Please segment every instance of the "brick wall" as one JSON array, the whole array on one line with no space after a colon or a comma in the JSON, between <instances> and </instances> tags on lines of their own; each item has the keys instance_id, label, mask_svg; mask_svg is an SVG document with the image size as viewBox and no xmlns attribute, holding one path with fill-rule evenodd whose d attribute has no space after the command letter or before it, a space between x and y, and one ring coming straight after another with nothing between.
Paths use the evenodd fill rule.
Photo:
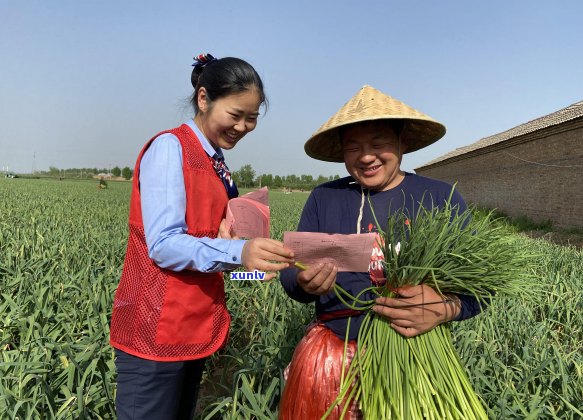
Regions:
<instances>
[{"instance_id":1,"label":"brick wall","mask_svg":"<svg viewBox=\"0 0 583 420\"><path fill-rule=\"evenodd\" d=\"M447 181L451 183L457 182L459 190L468 202L491 208L496 208L512 217L526 216L538 222L550 219L554 226L564 228L572 227L583 228L583 118L564 123L459 156L416 169L417 174Z\"/></svg>"}]
</instances>

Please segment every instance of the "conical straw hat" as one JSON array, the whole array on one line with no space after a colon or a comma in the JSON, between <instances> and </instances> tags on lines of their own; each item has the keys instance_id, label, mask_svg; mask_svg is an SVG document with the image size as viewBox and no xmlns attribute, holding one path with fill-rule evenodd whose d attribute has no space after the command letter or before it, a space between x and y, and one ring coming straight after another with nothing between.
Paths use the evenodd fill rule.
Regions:
<instances>
[{"instance_id":1,"label":"conical straw hat","mask_svg":"<svg viewBox=\"0 0 583 420\"><path fill-rule=\"evenodd\" d=\"M307 154L314 159L333 162L344 162L341 141L339 133L339 127L362 121L387 119L402 120L404 124L401 133L401 139L407 146L406 153L413 152L429 145L440 139L444 135L446 130L445 126L428 116L389 96L370 86L366 85L333 116L313 134L304 147Z\"/></svg>"}]
</instances>

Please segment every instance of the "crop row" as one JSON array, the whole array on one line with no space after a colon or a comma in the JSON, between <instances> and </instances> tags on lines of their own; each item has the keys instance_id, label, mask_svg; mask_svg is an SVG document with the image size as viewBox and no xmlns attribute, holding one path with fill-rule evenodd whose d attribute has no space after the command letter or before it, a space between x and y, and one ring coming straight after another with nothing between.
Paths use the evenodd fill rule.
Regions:
<instances>
[{"instance_id":1,"label":"crop row","mask_svg":"<svg viewBox=\"0 0 583 420\"><path fill-rule=\"evenodd\" d=\"M95 183L80 181L0 180L0 411L8 418L28 419L47 418L114 418L115 373L112 349L108 346L109 319L113 296L120 274L126 245L129 183L111 183L107 190L98 190ZM583 403L583 255L580 251L524 238L542 256L538 276L546 292L539 303L510 300L496 301L483 315L453 326L455 344L476 390L487 406L490 418L553 418L570 419L581 418ZM202 419L219 418L275 418L283 383L283 370L291 358L293 349L313 315L313 307L290 301L277 281L267 283L253 282L227 282L228 304L233 317L231 337L227 347L211 359L205 375L198 416ZM295 229L306 195L302 193L285 194L271 193L272 237L281 238L284 231Z\"/></svg>"}]
</instances>

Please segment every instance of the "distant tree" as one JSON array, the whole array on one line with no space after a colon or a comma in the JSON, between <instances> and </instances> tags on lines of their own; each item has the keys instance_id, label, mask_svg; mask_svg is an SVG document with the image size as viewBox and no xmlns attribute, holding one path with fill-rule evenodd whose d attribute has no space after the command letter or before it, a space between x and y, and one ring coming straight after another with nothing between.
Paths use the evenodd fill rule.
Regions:
<instances>
[{"instance_id":1,"label":"distant tree","mask_svg":"<svg viewBox=\"0 0 583 420\"><path fill-rule=\"evenodd\" d=\"M120 177L121 175L121 169L117 166L111 170L112 175L115 177Z\"/></svg>"},{"instance_id":2,"label":"distant tree","mask_svg":"<svg viewBox=\"0 0 583 420\"><path fill-rule=\"evenodd\" d=\"M233 178L237 184L243 187L261 186L262 187L266 186L273 189L282 188L308 190L312 190L317 186L327 182L339 179L341 175L332 175L328 176L320 175L315 179L312 175L305 174L297 175L293 174L285 176L266 174L255 176L255 172L250 165L245 165L240 170L233 172Z\"/></svg>"},{"instance_id":3,"label":"distant tree","mask_svg":"<svg viewBox=\"0 0 583 420\"><path fill-rule=\"evenodd\" d=\"M232 171L231 174L231 176L234 182L237 186L242 186L242 184L240 176L239 171Z\"/></svg>"},{"instance_id":4,"label":"distant tree","mask_svg":"<svg viewBox=\"0 0 583 420\"><path fill-rule=\"evenodd\" d=\"M122 169L121 174L126 180L128 180L132 177L133 173L133 171L127 166Z\"/></svg>"},{"instance_id":5,"label":"distant tree","mask_svg":"<svg viewBox=\"0 0 583 420\"><path fill-rule=\"evenodd\" d=\"M300 189L305 190L309 190L313 188L313 177L310 175L302 174L300 177Z\"/></svg>"},{"instance_id":6,"label":"distant tree","mask_svg":"<svg viewBox=\"0 0 583 420\"><path fill-rule=\"evenodd\" d=\"M253 182L255 178L255 171L250 164L247 164L243 166L236 172L238 173L239 181L245 188L251 187L253 186Z\"/></svg>"},{"instance_id":7,"label":"distant tree","mask_svg":"<svg viewBox=\"0 0 583 420\"><path fill-rule=\"evenodd\" d=\"M271 188L273 184L273 175L271 174L263 174L258 177L258 184L262 187L266 187Z\"/></svg>"},{"instance_id":8,"label":"distant tree","mask_svg":"<svg viewBox=\"0 0 583 420\"><path fill-rule=\"evenodd\" d=\"M57 167L51 166L49 168L49 174L52 176L58 176L60 175L60 171Z\"/></svg>"},{"instance_id":9,"label":"distant tree","mask_svg":"<svg viewBox=\"0 0 583 420\"><path fill-rule=\"evenodd\" d=\"M294 174L290 175L288 175L285 179L284 185L288 188L297 188L299 184L300 179Z\"/></svg>"}]
</instances>

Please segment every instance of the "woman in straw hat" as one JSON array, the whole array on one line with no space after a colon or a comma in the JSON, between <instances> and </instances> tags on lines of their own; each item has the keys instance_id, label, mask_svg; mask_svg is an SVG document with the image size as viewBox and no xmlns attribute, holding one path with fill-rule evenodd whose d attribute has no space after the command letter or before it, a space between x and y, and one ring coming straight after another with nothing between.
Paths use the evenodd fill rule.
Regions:
<instances>
[{"instance_id":1,"label":"woman in straw hat","mask_svg":"<svg viewBox=\"0 0 583 420\"><path fill-rule=\"evenodd\" d=\"M422 202L425 207L444 205L451 193L452 187L446 183L402 171L400 167L403 154L420 149L440 139L446 132L442 124L399 101L369 86L365 86L351 99L305 143L305 152L314 159L333 162L344 162L350 176L320 185L312 192L305 205L297 230L304 231L347 234L378 232L372 209L380 220L385 220L390 212L402 209L410 215ZM287 380L280 405L280 419L304 419L321 418L338 394L348 319L351 318L347 364L356 350L356 338L364 316L363 312L347 310L331 289L335 282L353 295L374 284L379 285L385 281L381 261L383 257L380 247L376 246L372 254L368 273L341 272L331 263L315 264L302 271L294 269L284 270L281 276L282 284L290 297L304 303L315 302L317 318L298 345L286 373ZM468 319L480 312L480 307L474 297L450 295L445 299L427 285L396 289L399 298L378 298L373 310L391 321L391 326L402 335L412 337L426 332L447 321ZM454 192L450 203L464 212L467 206L459 193ZM349 411L353 419L361 415L355 401ZM342 407L336 407L329 418L338 418ZM422 302L444 302L423 307Z\"/></svg>"}]
</instances>

